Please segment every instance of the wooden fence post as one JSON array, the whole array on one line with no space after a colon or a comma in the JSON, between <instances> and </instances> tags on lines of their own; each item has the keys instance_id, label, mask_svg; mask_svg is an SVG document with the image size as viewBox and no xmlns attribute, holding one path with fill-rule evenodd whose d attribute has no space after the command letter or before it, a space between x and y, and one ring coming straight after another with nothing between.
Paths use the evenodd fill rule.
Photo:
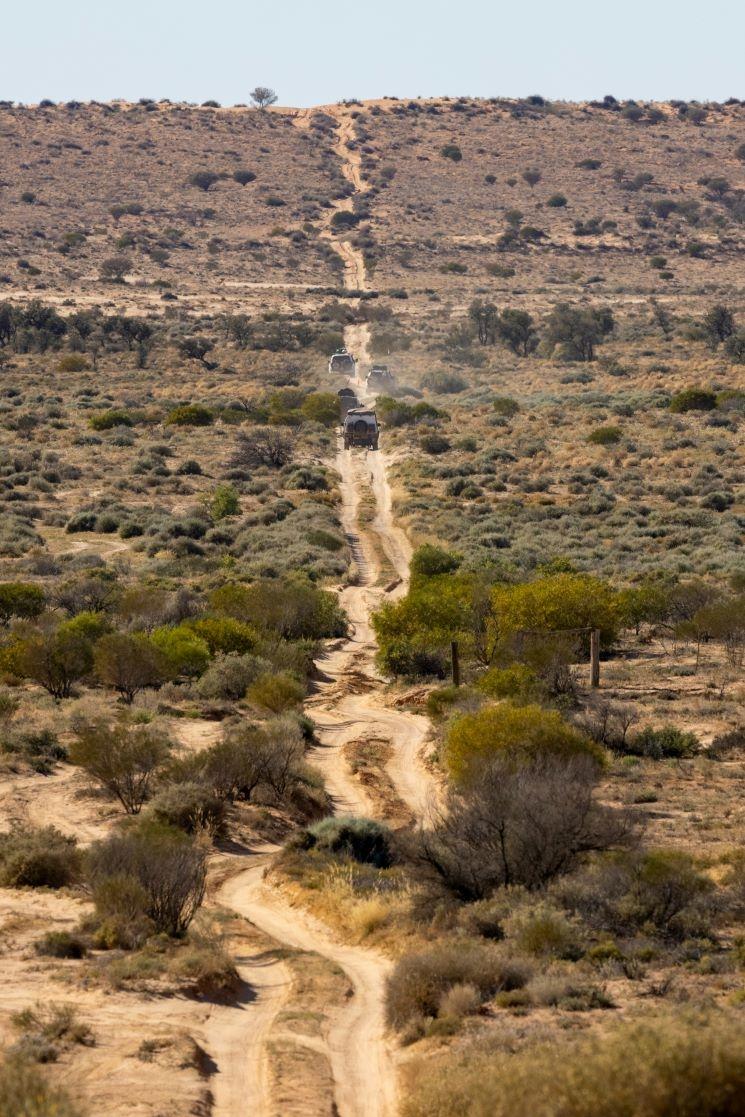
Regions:
<instances>
[{"instance_id":1,"label":"wooden fence post","mask_svg":"<svg viewBox=\"0 0 745 1117\"><path fill-rule=\"evenodd\" d=\"M460 673L459 650L458 641L451 641L451 648L452 676L452 682L455 687L460 687Z\"/></svg>"},{"instance_id":2,"label":"wooden fence post","mask_svg":"<svg viewBox=\"0 0 745 1117\"><path fill-rule=\"evenodd\" d=\"M591 686L596 689L600 684L600 630L596 629L592 629L590 635L590 653L591 675Z\"/></svg>"}]
</instances>

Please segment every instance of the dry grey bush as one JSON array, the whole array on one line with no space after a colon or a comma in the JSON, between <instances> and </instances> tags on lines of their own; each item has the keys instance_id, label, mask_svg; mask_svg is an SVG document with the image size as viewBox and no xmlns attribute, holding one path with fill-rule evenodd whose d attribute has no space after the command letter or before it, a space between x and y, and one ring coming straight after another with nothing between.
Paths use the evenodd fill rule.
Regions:
<instances>
[{"instance_id":1,"label":"dry grey bush","mask_svg":"<svg viewBox=\"0 0 745 1117\"><path fill-rule=\"evenodd\" d=\"M629 812L607 808L596 802L593 795L598 775L597 764L591 757L580 756L569 758L541 757L527 765L516 765L512 759L495 759L480 767L476 778L461 790L452 789L432 828L420 831L418 846L419 859L455 894L465 900L481 899L500 886L519 885L535 889L573 868L582 853L625 847L634 840L636 825Z\"/></svg>"}]
</instances>

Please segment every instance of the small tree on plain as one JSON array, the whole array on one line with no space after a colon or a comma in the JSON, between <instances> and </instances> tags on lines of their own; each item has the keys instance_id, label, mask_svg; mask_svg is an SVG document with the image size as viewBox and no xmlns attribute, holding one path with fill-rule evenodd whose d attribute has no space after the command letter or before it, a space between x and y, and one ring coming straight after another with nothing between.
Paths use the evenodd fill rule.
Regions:
<instances>
[{"instance_id":1,"label":"small tree on plain","mask_svg":"<svg viewBox=\"0 0 745 1117\"><path fill-rule=\"evenodd\" d=\"M179 345L179 350L182 355L190 359L195 359L206 365L209 363L206 360L207 355L214 347L214 343L207 338L200 336L184 338Z\"/></svg>"},{"instance_id":2,"label":"small tree on plain","mask_svg":"<svg viewBox=\"0 0 745 1117\"><path fill-rule=\"evenodd\" d=\"M84 633L72 627L70 622L65 622L56 628L39 631L22 640L18 649L18 662L21 673L41 685L56 699L70 698L74 684L90 672L93 662L93 655L91 642Z\"/></svg>"},{"instance_id":3,"label":"small tree on plain","mask_svg":"<svg viewBox=\"0 0 745 1117\"><path fill-rule=\"evenodd\" d=\"M127 703L131 703L137 693L147 687L158 687L169 675L165 657L144 635L114 632L100 638L94 650L94 668L100 681L118 691Z\"/></svg>"},{"instance_id":4,"label":"small tree on plain","mask_svg":"<svg viewBox=\"0 0 745 1117\"><path fill-rule=\"evenodd\" d=\"M128 814L138 815L147 799L156 774L163 766L170 753L170 742L154 730L141 726L134 727L124 724L113 726L103 722L95 722L78 727L76 740L70 747L69 754L71 762L83 768L89 776L119 800Z\"/></svg>"},{"instance_id":5,"label":"small tree on plain","mask_svg":"<svg viewBox=\"0 0 745 1117\"><path fill-rule=\"evenodd\" d=\"M43 612L45 605L45 595L41 588L31 583L0 583L0 625L6 627L12 618L30 619L38 616Z\"/></svg>"},{"instance_id":6,"label":"small tree on plain","mask_svg":"<svg viewBox=\"0 0 745 1117\"><path fill-rule=\"evenodd\" d=\"M711 347L715 348L734 334L735 330L735 319L731 310L723 304L716 304L710 308L704 316L702 323L703 329L708 343Z\"/></svg>"},{"instance_id":7,"label":"small tree on plain","mask_svg":"<svg viewBox=\"0 0 745 1117\"><path fill-rule=\"evenodd\" d=\"M495 344L498 318L498 310L493 303L482 300L474 300L469 308L469 317L476 327L479 341L482 345Z\"/></svg>"},{"instance_id":8,"label":"small tree on plain","mask_svg":"<svg viewBox=\"0 0 745 1117\"><path fill-rule=\"evenodd\" d=\"M260 109L264 109L277 102L277 94L272 88L268 87L257 86L251 91L249 95L253 104Z\"/></svg>"},{"instance_id":9,"label":"small tree on plain","mask_svg":"<svg viewBox=\"0 0 745 1117\"><path fill-rule=\"evenodd\" d=\"M522 178L532 189L542 180L542 172L536 167L528 167L522 173Z\"/></svg>"},{"instance_id":10,"label":"small tree on plain","mask_svg":"<svg viewBox=\"0 0 745 1117\"><path fill-rule=\"evenodd\" d=\"M243 433L238 436L230 462L233 467L247 467L268 466L279 469L293 459L293 443L289 433L279 428L265 428Z\"/></svg>"},{"instance_id":11,"label":"small tree on plain","mask_svg":"<svg viewBox=\"0 0 745 1117\"><path fill-rule=\"evenodd\" d=\"M205 171L194 173L188 180L189 184L206 192L219 180L220 176L212 172Z\"/></svg>"},{"instance_id":12,"label":"small tree on plain","mask_svg":"<svg viewBox=\"0 0 745 1117\"><path fill-rule=\"evenodd\" d=\"M569 359L581 361L594 361L596 347L614 328L613 312L608 308L581 308L573 307L568 304L560 304L554 309L547 322L547 342L553 347L561 345Z\"/></svg>"},{"instance_id":13,"label":"small tree on plain","mask_svg":"<svg viewBox=\"0 0 745 1117\"><path fill-rule=\"evenodd\" d=\"M122 282L125 275L129 273L132 267L132 262L129 257L122 255L115 255L104 260L101 265L100 273L102 279L118 282Z\"/></svg>"},{"instance_id":14,"label":"small tree on plain","mask_svg":"<svg viewBox=\"0 0 745 1117\"><path fill-rule=\"evenodd\" d=\"M498 333L501 340L515 353L520 356L527 356L537 348L539 338L533 322L532 316L526 311L506 309L499 318Z\"/></svg>"}]
</instances>

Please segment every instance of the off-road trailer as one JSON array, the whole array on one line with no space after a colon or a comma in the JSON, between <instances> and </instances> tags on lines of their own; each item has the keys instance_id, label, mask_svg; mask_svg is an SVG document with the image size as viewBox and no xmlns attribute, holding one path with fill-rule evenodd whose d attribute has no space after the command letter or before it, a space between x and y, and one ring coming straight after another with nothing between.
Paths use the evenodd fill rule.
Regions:
<instances>
[{"instance_id":1,"label":"off-road trailer","mask_svg":"<svg viewBox=\"0 0 745 1117\"><path fill-rule=\"evenodd\" d=\"M337 394L339 399L340 407L340 417L342 424L347 414L350 409L359 407L359 402L353 389L347 387L339 390Z\"/></svg>"}]
</instances>

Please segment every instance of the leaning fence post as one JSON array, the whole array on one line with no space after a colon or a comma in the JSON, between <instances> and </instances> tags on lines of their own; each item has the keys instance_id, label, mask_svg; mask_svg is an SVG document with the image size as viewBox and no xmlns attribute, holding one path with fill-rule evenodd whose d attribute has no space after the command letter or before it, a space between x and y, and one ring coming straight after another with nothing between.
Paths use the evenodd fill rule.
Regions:
<instances>
[{"instance_id":1,"label":"leaning fence post","mask_svg":"<svg viewBox=\"0 0 745 1117\"><path fill-rule=\"evenodd\" d=\"M600 684L600 630L596 629L592 629L590 635L590 652L591 674L591 686L596 689Z\"/></svg>"},{"instance_id":2,"label":"leaning fence post","mask_svg":"<svg viewBox=\"0 0 745 1117\"><path fill-rule=\"evenodd\" d=\"M451 641L451 648L452 676L452 682L455 687L460 687L460 681L459 645L457 641Z\"/></svg>"}]
</instances>

